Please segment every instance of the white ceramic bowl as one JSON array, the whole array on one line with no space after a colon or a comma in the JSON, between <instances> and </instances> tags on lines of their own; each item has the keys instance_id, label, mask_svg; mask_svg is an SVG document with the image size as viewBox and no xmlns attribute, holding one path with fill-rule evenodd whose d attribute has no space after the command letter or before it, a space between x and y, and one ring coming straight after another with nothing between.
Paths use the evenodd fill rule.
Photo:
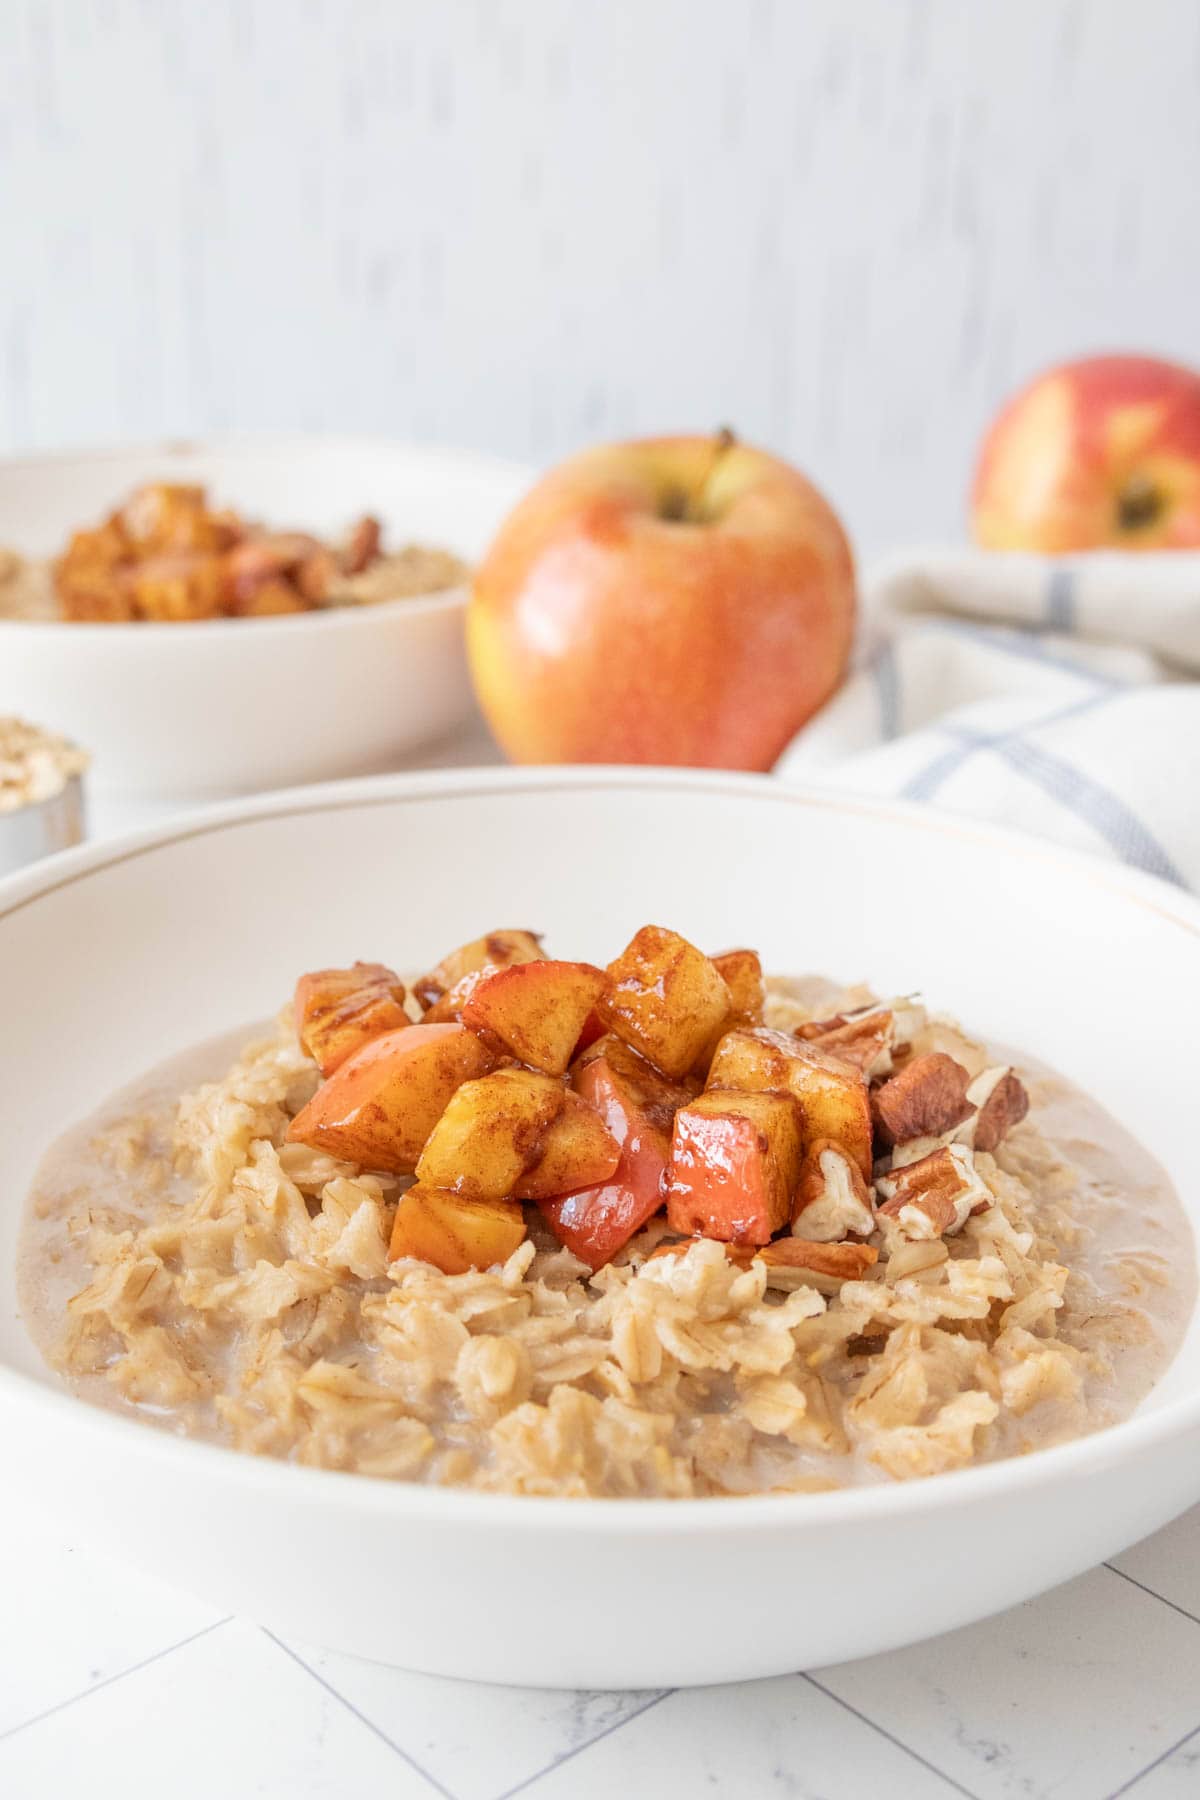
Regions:
<instances>
[{"instance_id":1,"label":"white ceramic bowl","mask_svg":"<svg viewBox=\"0 0 1200 1800\"><path fill-rule=\"evenodd\" d=\"M1036 1053L1091 1089L1167 1167L1196 1223L1193 1020L1200 1015L1200 906L1148 878L924 811L810 795L758 778L631 771L496 771L391 778L249 801L100 849L76 851L0 887L0 987L11 1029L0 1047L0 1431L7 1489L69 1517L71 1532L286 1633L421 1670L521 1683L622 1688L746 1678L872 1653L974 1620L1066 1579L1160 1525L1200 1497L1200 1328L1195 1321L1171 1370L1131 1421L1085 1440L1008 1462L904 1485L804 1496L687 1501L566 1501L483 1496L303 1469L176 1438L69 1397L43 1369L16 1316L11 1275L18 1214L38 1155L62 1127L169 1052L274 1009L300 969L364 955L417 966L490 924L532 922L564 953L606 959L648 918L672 923L702 943L753 942L775 970L821 968L900 992L918 987L986 1033Z\"/></svg>"},{"instance_id":2,"label":"white ceramic bowl","mask_svg":"<svg viewBox=\"0 0 1200 1800\"><path fill-rule=\"evenodd\" d=\"M170 625L0 621L0 708L63 731L93 752L92 784L98 792L192 800L394 768L407 751L452 731L472 709L462 630L465 590L308 615ZM365 511L380 516L390 542L423 541L475 560L532 478L525 468L467 452L410 448L380 440L299 436L176 444L0 461L0 543L30 555L53 555L73 528L97 522L137 485L152 479L207 483L214 499L271 525L335 534Z\"/></svg>"}]
</instances>

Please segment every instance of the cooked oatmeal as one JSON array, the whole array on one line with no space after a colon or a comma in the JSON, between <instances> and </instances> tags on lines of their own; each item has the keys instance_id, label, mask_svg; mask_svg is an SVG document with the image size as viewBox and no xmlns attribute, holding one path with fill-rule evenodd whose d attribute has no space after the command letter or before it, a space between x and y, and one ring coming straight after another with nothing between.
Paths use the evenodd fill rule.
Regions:
<instances>
[{"instance_id":1,"label":"cooked oatmeal","mask_svg":"<svg viewBox=\"0 0 1200 1800\"><path fill-rule=\"evenodd\" d=\"M618 1116L585 1072L606 1067L627 1097L629 1039L659 1050L657 1070L640 1067L644 1133L667 1132L671 1157L649 1216L613 1228L613 1204L636 1188L628 1135L602 1182L556 1198L546 1128L520 1174L497 1174L498 1112L478 1169L510 1198L471 1188L479 1093L498 1080L527 1107L552 1098L534 1048L516 1058L512 1017L471 997L496 973L498 933L465 971L451 959L410 992L380 965L356 965L354 1007L322 1011L302 982L292 1011L241 1050L229 1039L167 1065L53 1148L37 1179L25 1232L19 1283L29 1326L46 1357L84 1397L247 1451L371 1475L524 1494L678 1496L815 1490L937 1473L1075 1438L1130 1414L1166 1366L1179 1342L1195 1290L1190 1229L1167 1179L1103 1110L1049 1071L1023 1061L1019 1071L911 1000L886 1003L818 981L776 982L747 1003L739 969L722 957L727 1031L698 1058L654 1038L655 1020L620 1018L645 989L611 964L588 1048L572 1023L570 1083L620 1136ZM391 1171L330 1153L305 1119L398 1045L452 1047L471 1025L498 1067L457 1076L456 1102ZM782 1085L753 1088L745 1057L804 1046L798 1067L870 1095L874 1142L863 1168L852 1130L819 1103L784 1104ZM461 1179L430 1184L449 1132ZM490 1266L470 1266L470 1228L498 1252ZM346 1049L347 1019L375 1051ZM674 1119L654 1113L675 1081ZM822 1137L803 1140L817 1109ZM738 1193L727 1187L732 1145Z\"/></svg>"},{"instance_id":2,"label":"cooked oatmeal","mask_svg":"<svg viewBox=\"0 0 1200 1800\"><path fill-rule=\"evenodd\" d=\"M71 780L85 773L89 765L88 754L64 737L12 716L0 716L0 814L18 811L26 806L37 805L61 794Z\"/></svg>"},{"instance_id":3,"label":"cooked oatmeal","mask_svg":"<svg viewBox=\"0 0 1200 1800\"><path fill-rule=\"evenodd\" d=\"M387 550L379 521L368 514L358 519L337 542L324 542L306 531L267 529L227 508L212 507L202 485L154 482L143 485L96 526L75 530L57 559L31 560L0 547L0 618L95 623L180 623L223 617L266 617L425 596L460 585L470 574L464 562L445 549L415 544Z\"/></svg>"}]
</instances>

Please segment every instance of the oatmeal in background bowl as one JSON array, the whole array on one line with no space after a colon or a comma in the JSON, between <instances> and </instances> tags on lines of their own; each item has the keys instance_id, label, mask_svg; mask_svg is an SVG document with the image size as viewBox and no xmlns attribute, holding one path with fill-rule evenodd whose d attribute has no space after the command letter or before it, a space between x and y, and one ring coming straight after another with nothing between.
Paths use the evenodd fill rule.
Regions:
<instances>
[{"instance_id":1,"label":"oatmeal in background bowl","mask_svg":"<svg viewBox=\"0 0 1200 1800\"><path fill-rule=\"evenodd\" d=\"M154 481L137 488L98 525L75 529L57 557L36 562L0 548L0 613L14 619L87 623L192 623L215 618L263 618L418 597L462 586L470 576L467 564L447 550L413 543L387 551L380 521L369 514L359 517L335 542L325 542L308 531L269 529L226 507L214 508L203 485Z\"/></svg>"},{"instance_id":2,"label":"oatmeal in background bowl","mask_svg":"<svg viewBox=\"0 0 1200 1800\"><path fill-rule=\"evenodd\" d=\"M0 710L64 721L93 754L92 795L115 812L142 801L161 807L393 769L422 746L447 737L473 715L463 638L467 574L528 482L527 470L472 453L417 449L378 440L298 436L0 460L0 544L11 549L0 568Z\"/></svg>"},{"instance_id":3,"label":"oatmeal in background bowl","mask_svg":"<svg viewBox=\"0 0 1200 1800\"><path fill-rule=\"evenodd\" d=\"M38 1346L83 1397L244 1451L392 1479L516 1494L656 1498L815 1491L939 1474L1076 1438L1129 1416L1165 1368L1180 1341L1196 1289L1189 1226L1167 1178L1099 1106L1031 1059L991 1051L912 996L885 998L818 979L766 981L752 949L709 956L675 932L647 925L607 969L547 957L536 934L503 929L464 946L414 982L371 962L302 976L291 1008L247 1045L243 1033L160 1069L50 1151L30 1200L21 1261L22 1304Z\"/></svg>"}]
</instances>

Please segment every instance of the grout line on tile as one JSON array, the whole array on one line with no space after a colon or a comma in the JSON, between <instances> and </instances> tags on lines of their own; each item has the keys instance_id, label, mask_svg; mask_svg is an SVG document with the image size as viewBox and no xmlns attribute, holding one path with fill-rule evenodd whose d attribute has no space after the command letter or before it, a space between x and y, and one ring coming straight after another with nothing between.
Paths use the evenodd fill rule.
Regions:
<instances>
[{"instance_id":1,"label":"grout line on tile","mask_svg":"<svg viewBox=\"0 0 1200 1800\"><path fill-rule=\"evenodd\" d=\"M1200 1617L1168 1598L1157 1590L1147 1585L1113 1564L1105 1562L1102 1566L1107 1570L1173 1610L1193 1623L1200 1624Z\"/></svg>"},{"instance_id":2,"label":"grout line on tile","mask_svg":"<svg viewBox=\"0 0 1200 1800\"><path fill-rule=\"evenodd\" d=\"M679 1690L668 1688L654 1695L635 1711L614 1722L583 1743L561 1753L543 1768L532 1774L497 1796L495 1800L512 1800L514 1796L529 1789L533 1784L600 1742L629 1725Z\"/></svg>"},{"instance_id":3,"label":"grout line on tile","mask_svg":"<svg viewBox=\"0 0 1200 1800\"><path fill-rule=\"evenodd\" d=\"M231 1615L214 1621L184 1638L166 1646L135 1663L95 1682L29 1718L0 1732L0 1742L10 1738L125 1678L146 1668L231 1622Z\"/></svg>"},{"instance_id":4,"label":"grout line on tile","mask_svg":"<svg viewBox=\"0 0 1200 1800\"><path fill-rule=\"evenodd\" d=\"M1200 1726L1197 1726L1167 1748L1157 1757L1117 1789L1107 1796L1105 1800L1115 1800L1131 1791L1147 1776L1177 1753L1186 1744L1200 1733Z\"/></svg>"},{"instance_id":5,"label":"grout line on tile","mask_svg":"<svg viewBox=\"0 0 1200 1800\"><path fill-rule=\"evenodd\" d=\"M284 1641L264 1626L260 1627L261 1633L289 1657L353 1716L404 1761L446 1800L456 1800L456 1796L426 1769L406 1750L349 1700L325 1677Z\"/></svg>"},{"instance_id":6,"label":"grout line on tile","mask_svg":"<svg viewBox=\"0 0 1200 1800\"><path fill-rule=\"evenodd\" d=\"M978 1796L876 1721L853 1705L810 1673L799 1671L802 1677L821 1693L922 1766L968 1800L978 1800Z\"/></svg>"}]
</instances>

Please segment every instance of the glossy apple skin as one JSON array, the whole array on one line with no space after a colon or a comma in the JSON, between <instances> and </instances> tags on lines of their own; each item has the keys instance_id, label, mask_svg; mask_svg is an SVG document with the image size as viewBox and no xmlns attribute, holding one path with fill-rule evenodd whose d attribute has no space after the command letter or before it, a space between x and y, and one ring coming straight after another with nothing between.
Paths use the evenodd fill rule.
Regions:
<instances>
[{"instance_id":1,"label":"glossy apple skin","mask_svg":"<svg viewBox=\"0 0 1200 1800\"><path fill-rule=\"evenodd\" d=\"M855 617L854 568L848 542L832 510L802 474L763 452L736 443L718 455L718 439L697 437L647 440L589 450L549 473L510 514L477 573L468 615L468 650L478 699L501 746L514 762L631 762L766 770L841 680L850 651ZM675 517L685 502L697 517Z\"/></svg>"},{"instance_id":2,"label":"glossy apple skin","mask_svg":"<svg viewBox=\"0 0 1200 1800\"><path fill-rule=\"evenodd\" d=\"M971 526L982 547L1059 553L1096 548L1149 549L1200 547L1200 373L1148 357L1111 355L1068 363L1039 377L1006 405L987 434L974 478ZM1146 495L1154 497L1150 510L1138 502Z\"/></svg>"}]
</instances>

